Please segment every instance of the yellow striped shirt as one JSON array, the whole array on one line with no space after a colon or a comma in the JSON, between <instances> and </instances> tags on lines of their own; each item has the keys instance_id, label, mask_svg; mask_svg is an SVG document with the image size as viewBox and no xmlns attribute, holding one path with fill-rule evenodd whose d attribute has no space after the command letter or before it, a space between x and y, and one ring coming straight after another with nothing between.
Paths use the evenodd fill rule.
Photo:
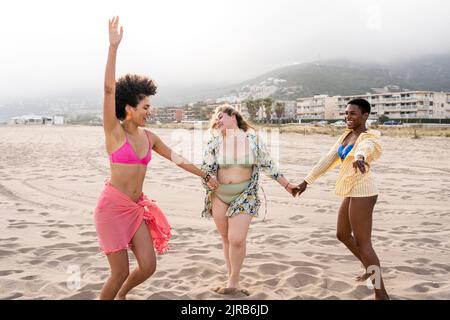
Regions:
<instances>
[{"instance_id":1,"label":"yellow striped shirt","mask_svg":"<svg viewBox=\"0 0 450 320\"><path fill-rule=\"evenodd\" d=\"M348 134L352 132L351 128L346 130L330 150L327 155L321 158L304 180L309 184L311 184L322 175L331 170L340 164L341 166L335 186L335 194L344 197L367 197L377 195L378 191L372 178L370 168L364 175L358 169L356 173L353 164L357 155L362 155L369 164L380 157L382 152L381 146L379 142L380 132L375 130L369 130L365 133L361 133L351 150L344 160L341 160L338 154L338 148Z\"/></svg>"}]
</instances>

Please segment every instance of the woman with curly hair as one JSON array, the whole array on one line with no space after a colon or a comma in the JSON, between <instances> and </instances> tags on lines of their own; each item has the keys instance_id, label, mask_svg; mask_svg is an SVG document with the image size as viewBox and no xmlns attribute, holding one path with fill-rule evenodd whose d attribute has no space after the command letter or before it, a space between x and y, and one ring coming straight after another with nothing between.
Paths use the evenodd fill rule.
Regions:
<instances>
[{"instance_id":1,"label":"woman with curly hair","mask_svg":"<svg viewBox=\"0 0 450 320\"><path fill-rule=\"evenodd\" d=\"M123 35L123 27L119 28L119 16L109 21L109 49L105 75L103 116L106 147L110 159L111 177L100 196L94 214L95 224L101 250L106 254L111 270L111 274L101 290L100 299L124 299L130 290L147 279L154 273L156 266L155 250L160 254L168 250L168 242L171 236L170 226L165 216L156 204L156 201L148 198L142 193L147 167L152 157L152 150L186 170L208 181L212 188L218 187L216 179L209 174L202 171L174 152L155 134L144 128L150 112L150 97L156 93L156 87L152 80L146 77L135 75L126 75L115 82L115 68L117 51ZM139 266L129 274L128 247L132 250Z\"/></svg>"},{"instance_id":2,"label":"woman with curly hair","mask_svg":"<svg viewBox=\"0 0 450 320\"><path fill-rule=\"evenodd\" d=\"M260 204L258 195L259 177L261 169L271 178L279 183L289 194L294 195L297 191L296 186L290 183L282 174L268 152L266 146L247 121L242 117L241 113L229 105L222 105L217 108L211 120L211 129L214 133L205 150L205 154L201 169L217 177L220 184L218 188L210 183L204 182L206 190L205 204L202 216L208 218L212 216L222 240L225 260L228 273L228 281L226 285L213 289L219 294L232 294L238 292L249 295L248 290L241 288L239 283L240 277L240 272L246 253L246 240L249 227L252 218L257 217Z\"/></svg>"},{"instance_id":3,"label":"woman with curly hair","mask_svg":"<svg viewBox=\"0 0 450 320\"><path fill-rule=\"evenodd\" d=\"M378 198L378 192L371 174L370 163L381 156L382 150L379 140L380 132L366 129L366 123L371 111L370 103L364 99L355 99L348 102L345 113L347 128L330 150L314 167L299 186L299 194L303 193L309 185L321 176L337 166L341 165L335 188L335 194L344 198L339 209L337 223L337 237L364 266L367 272L356 279L360 281L367 280L374 272L375 279L373 279L376 299L389 299L380 271L380 262L373 248L371 239L373 210Z\"/></svg>"}]
</instances>

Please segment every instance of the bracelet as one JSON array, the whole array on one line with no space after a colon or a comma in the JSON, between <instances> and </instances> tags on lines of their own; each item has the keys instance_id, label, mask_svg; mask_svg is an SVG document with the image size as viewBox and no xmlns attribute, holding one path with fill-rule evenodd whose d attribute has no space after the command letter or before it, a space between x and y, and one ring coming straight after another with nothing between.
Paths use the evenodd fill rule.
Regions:
<instances>
[{"instance_id":1,"label":"bracelet","mask_svg":"<svg viewBox=\"0 0 450 320\"><path fill-rule=\"evenodd\" d=\"M289 180L284 188L286 189L289 184Z\"/></svg>"},{"instance_id":2,"label":"bracelet","mask_svg":"<svg viewBox=\"0 0 450 320\"><path fill-rule=\"evenodd\" d=\"M205 179L204 177L205 182L209 182L209 181L211 177L210 173L208 172L206 172Z\"/></svg>"}]
</instances>

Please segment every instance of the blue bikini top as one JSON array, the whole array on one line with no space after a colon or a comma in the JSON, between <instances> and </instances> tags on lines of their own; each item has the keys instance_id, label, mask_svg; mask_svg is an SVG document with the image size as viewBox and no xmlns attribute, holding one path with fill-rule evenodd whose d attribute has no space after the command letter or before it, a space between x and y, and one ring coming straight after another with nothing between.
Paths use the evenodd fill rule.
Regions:
<instances>
[{"instance_id":1,"label":"blue bikini top","mask_svg":"<svg viewBox=\"0 0 450 320\"><path fill-rule=\"evenodd\" d=\"M337 151L339 156L343 161L349 153L352 149L354 145L352 144L350 144L344 147L342 144L340 144Z\"/></svg>"}]
</instances>

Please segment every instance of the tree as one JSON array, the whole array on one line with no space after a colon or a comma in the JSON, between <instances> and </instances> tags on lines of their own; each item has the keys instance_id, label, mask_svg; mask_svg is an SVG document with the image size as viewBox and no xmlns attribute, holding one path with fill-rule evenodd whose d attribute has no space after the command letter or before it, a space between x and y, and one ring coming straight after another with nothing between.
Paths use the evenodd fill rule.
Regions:
<instances>
[{"instance_id":1,"label":"tree","mask_svg":"<svg viewBox=\"0 0 450 320\"><path fill-rule=\"evenodd\" d=\"M204 121L207 120L209 120L211 117L211 113L207 106L205 105L200 107L200 119Z\"/></svg>"},{"instance_id":2,"label":"tree","mask_svg":"<svg viewBox=\"0 0 450 320\"><path fill-rule=\"evenodd\" d=\"M245 102L246 104L246 105L248 112L250 116L250 120L252 120L252 121L256 118L256 114L258 110L258 106L259 107L256 101L251 99L249 99Z\"/></svg>"},{"instance_id":3,"label":"tree","mask_svg":"<svg viewBox=\"0 0 450 320\"><path fill-rule=\"evenodd\" d=\"M266 98L262 100L262 104L264 107L264 109L266 116L267 123L268 121L269 123L272 117L272 108L273 100L270 98Z\"/></svg>"},{"instance_id":4,"label":"tree","mask_svg":"<svg viewBox=\"0 0 450 320\"><path fill-rule=\"evenodd\" d=\"M382 124L390 119L389 118L389 117L384 114L380 115L378 118L378 122L379 120L380 124Z\"/></svg>"},{"instance_id":5,"label":"tree","mask_svg":"<svg viewBox=\"0 0 450 320\"><path fill-rule=\"evenodd\" d=\"M285 103L281 102L276 102L275 107L275 112L277 116L278 120L279 121L280 121L282 116L284 115L285 111Z\"/></svg>"}]
</instances>

